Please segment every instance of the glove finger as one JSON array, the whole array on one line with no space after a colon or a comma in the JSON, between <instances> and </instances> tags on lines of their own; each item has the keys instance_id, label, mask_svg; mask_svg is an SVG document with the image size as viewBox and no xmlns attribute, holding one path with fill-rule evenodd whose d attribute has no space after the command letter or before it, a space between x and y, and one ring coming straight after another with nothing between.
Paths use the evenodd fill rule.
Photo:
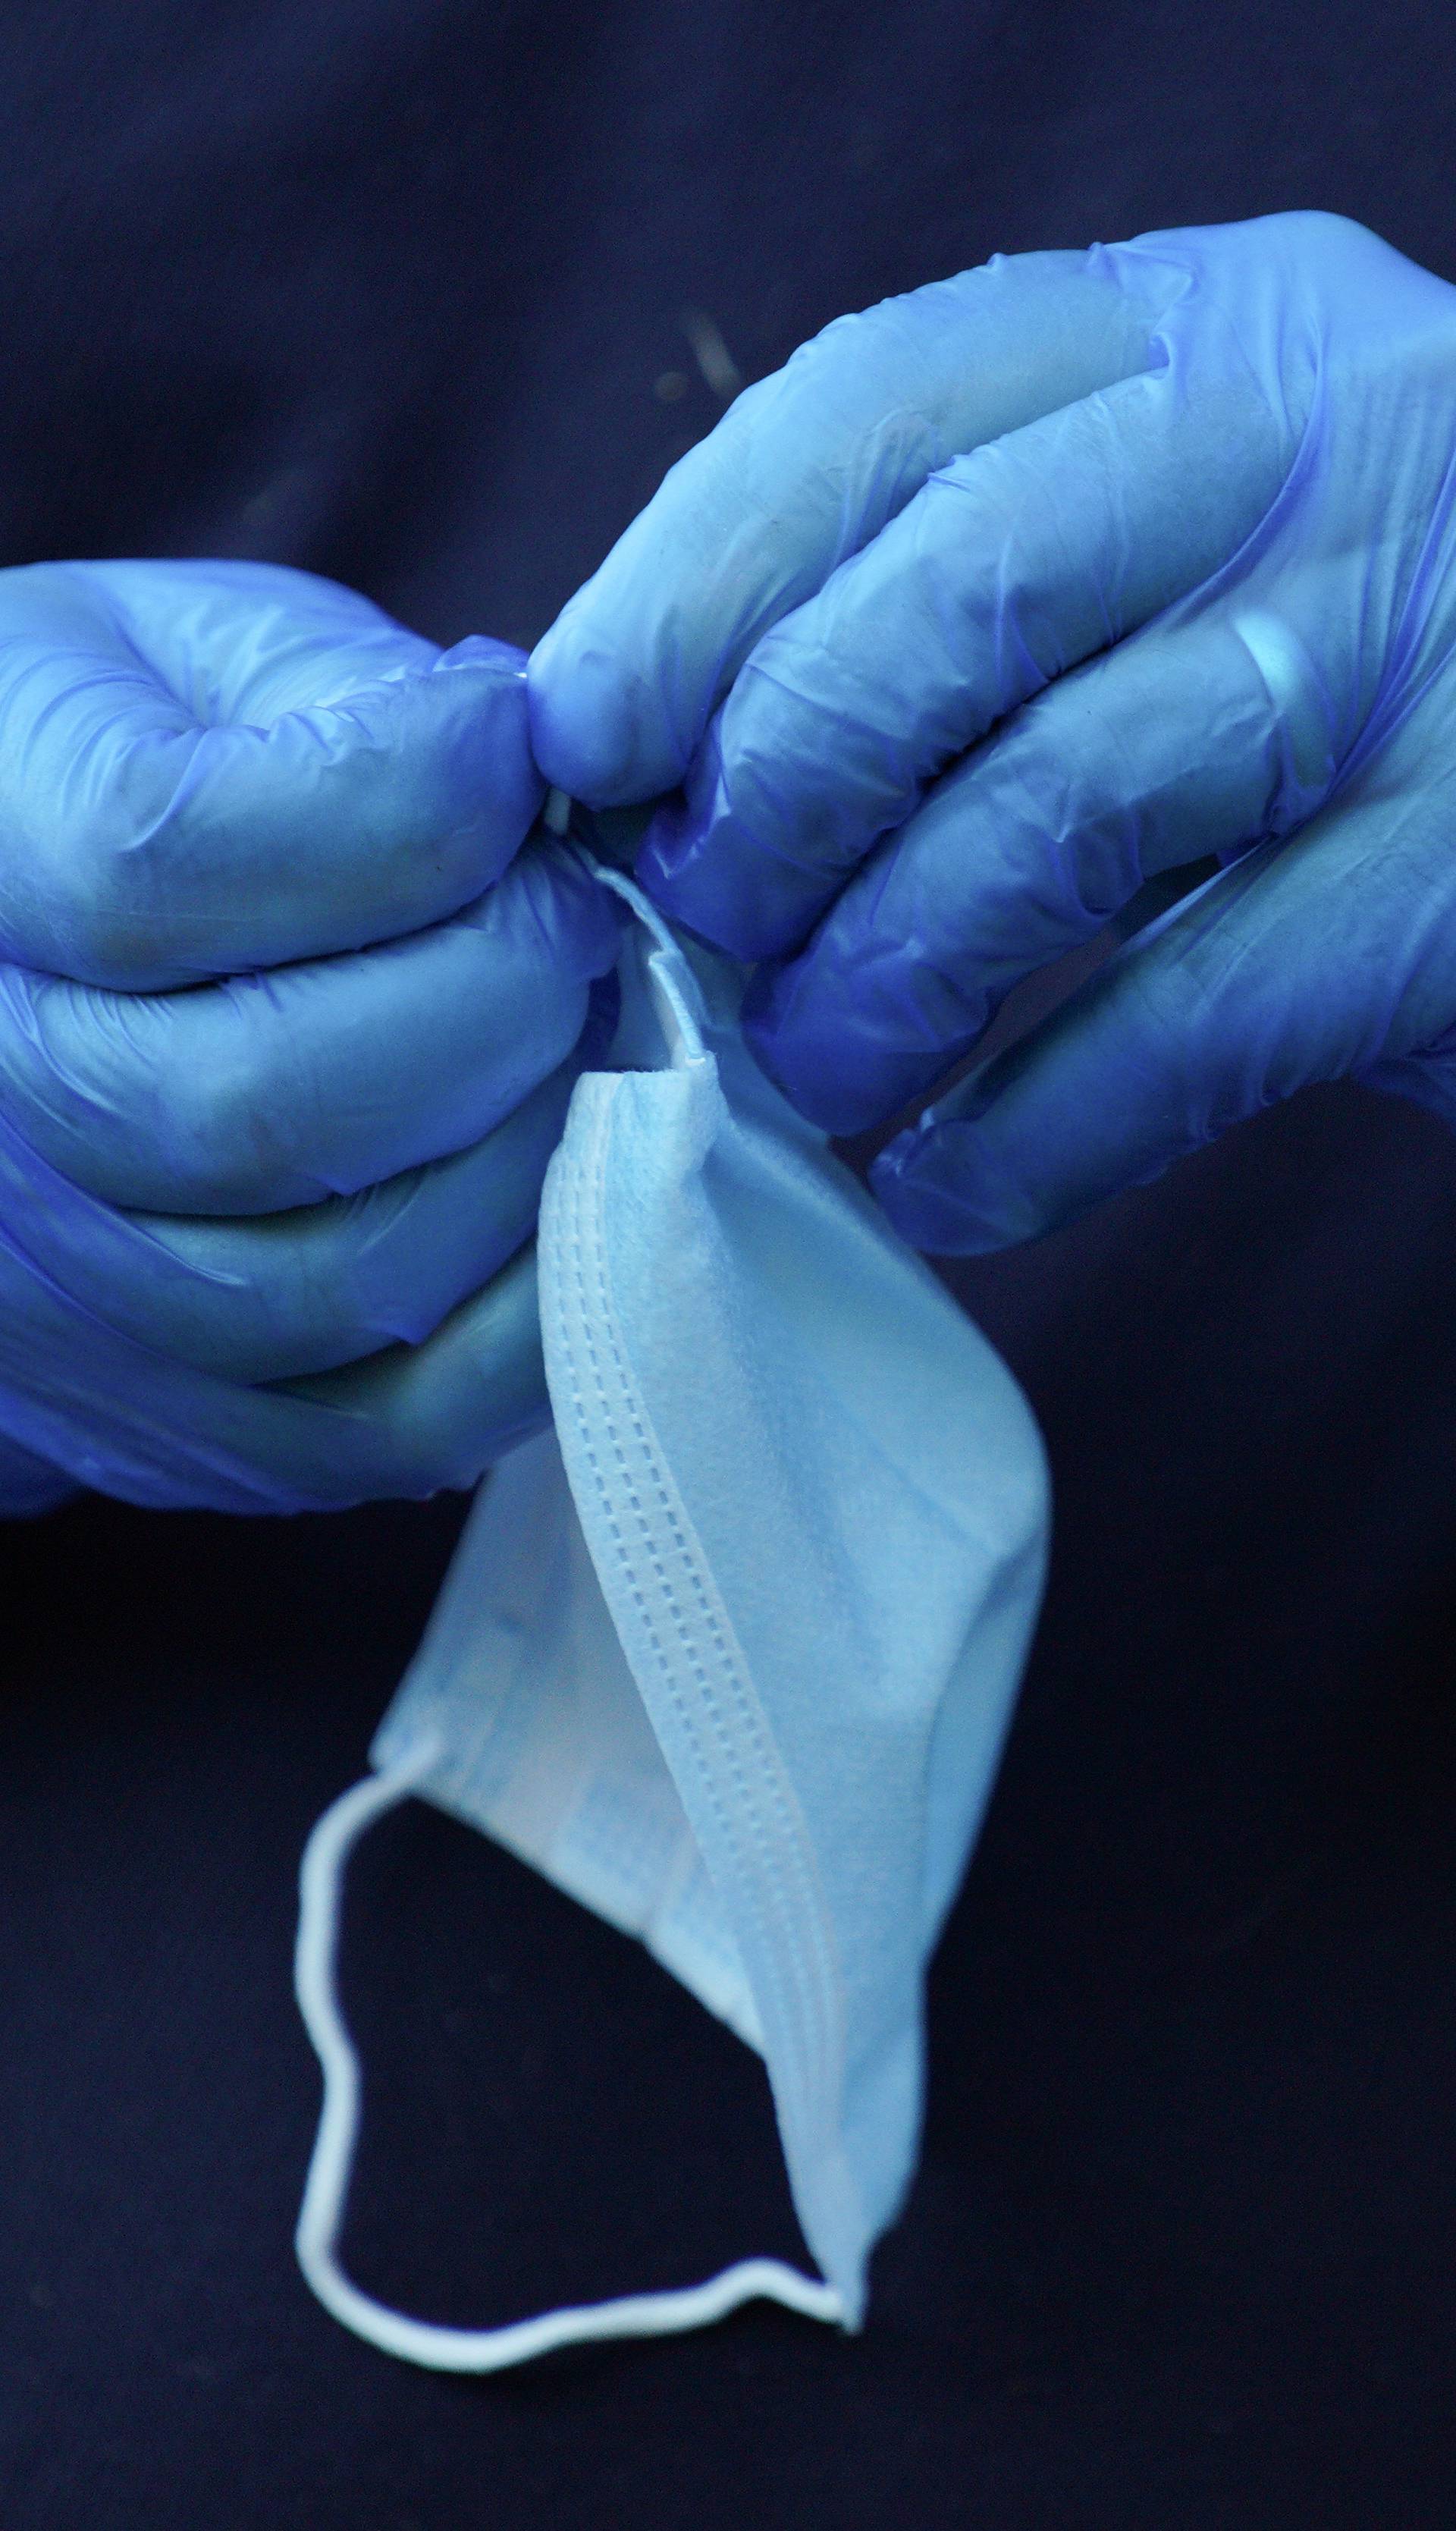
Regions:
<instances>
[{"instance_id":1,"label":"glove finger","mask_svg":"<svg viewBox=\"0 0 1456 2531\"><path fill-rule=\"evenodd\" d=\"M1074 1218L1116 1190L1154 1178L1175 1158L1309 1083L1360 1072L1428 1042L1456 1009L1456 904L1430 796L1392 797L1381 778L1361 797L1336 803L1291 840L1265 844L1206 884L1122 949L1046 1022L956 1089L875 1162L874 1185L893 1223L912 1244L944 1253L980 1253L1038 1235Z\"/></svg>"},{"instance_id":2,"label":"glove finger","mask_svg":"<svg viewBox=\"0 0 1456 2531\"><path fill-rule=\"evenodd\" d=\"M741 957L779 954L803 941L817 915L879 836L904 822L928 782L1012 708L1200 584L1237 549L1277 493L1288 456L1282 427L1244 381L1189 399L1183 374L1169 370L1124 380L941 470L868 547L842 566L818 594L765 636L749 660L691 771L685 800L659 812L639 858L639 875L667 912ZM1212 463L1238 432L1238 462Z\"/></svg>"},{"instance_id":3,"label":"glove finger","mask_svg":"<svg viewBox=\"0 0 1456 2531\"><path fill-rule=\"evenodd\" d=\"M269 1411L269 1424L257 1428L277 1483L297 1490L302 1506L327 1508L384 1496L420 1498L444 1489L467 1490L507 1450L547 1425L550 1414L539 1336L534 1246L515 1259L483 1291L460 1306L421 1347L403 1347L288 1388L243 1392Z\"/></svg>"},{"instance_id":4,"label":"glove finger","mask_svg":"<svg viewBox=\"0 0 1456 2531\"><path fill-rule=\"evenodd\" d=\"M1287 629L1249 609L1226 606L1172 624L1156 624L1049 687L938 782L900 831L884 839L830 907L805 952L785 967L760 969L745 1008L748 1036L762 1066L811 1120L837 1134L864 1131L923 1095L976 1042L1012 984L1100 930L1151 875L1291 830L1313 813L1330 789L1336 768L1324 688Z\"/></svg>"},{"instance_id":5,"label":"glove finger","mask_svg":"<svg viewBox=\"0 0 1456 2531\"><path fill-rule=\"evenodd\" d=\"M531 679L533 749L549 780L596 806L648 798L680 781L710 714L761 634L813 593L837 565L874 536L925 480L953 458L1144 367L1156 298L1178 284L1149 267L1144 308L1102 251L1005 257L839 320L797 352L784 368L744 392L713 432L680 462L532 656Z\"/></svg>"},{"instance_id":6,"label":"glove finger","mask_svg":"<svg viewBox=\"0 0 1456 2531\"><path fill-rule=\"evenodd\" d=\"M0 1081L9 1113L34 1149L70 1179L113 1204L174 1213L265 1213L355 1191L476 1143L568 1056L584 1026L589 982L614 964L619 933L614 904L570 852L546 841L522 854L494 887L455 921L369 950L162 995L120 994L0 967Z\"/></svg>"},{"instance_id":7,"label":"glove finger","mask_svg":"<svg viewBox=\"0 0 1456 2531\"><path fill-rule=\"evenodd\" d=\"M544 792L530 757L523 662L494 644L467 644L421 667L412 647L394 670L352 685L342 665L330 699L284 711L270 722L201 722L140 651L125 619L80 570L50 565L28 593L7 583L0 617L0 953L36 968L125 989L149 990L353 948L422 928L467 904L499 874L527 831Z\"/></svg>"},{"instance_id":8,"label":"glove finger","mask_svg":"<svg viewBox=\"0 0 1456 2531\"><path fill-rule=\"evenodd\" d=\"M140 1504L249 1513L330 1509L385 1497L422 1498L442 1489L472 1487L494 1458L548 1421L537 1320L533 1249L524 1251L419 1347L400 1346L298 1387L255 1387L220 1379L144 1348L97 1322L52 1284L39 1282L9 1241L0 1240L0 1405L7 1436L78 1483ZM141 1235L119 1221L118 1234L140 1241Z\"/></svg>"},{"instance_id":9,"label":"glove finger","mask_svg":"<svg viewBox=\"0 0 1456 2531\"><path fill-rule=\"evenodd\" d=\"M123 1286L113 1274L94 1292L83 1267L69 1272L69 1287L113 1325L144 1344L225 1378L258 1383L324 1372L402 1342L418 1346L466 1296L480 1290L534 1230L541 1182L563 1129L573 1086L590 1051L585 1046L476 1147L344 1199L284 1213L228 1221L133 1213L133 1223L188 1270L185 1276L150 1274Z\"/></svg>"}]
</instances>

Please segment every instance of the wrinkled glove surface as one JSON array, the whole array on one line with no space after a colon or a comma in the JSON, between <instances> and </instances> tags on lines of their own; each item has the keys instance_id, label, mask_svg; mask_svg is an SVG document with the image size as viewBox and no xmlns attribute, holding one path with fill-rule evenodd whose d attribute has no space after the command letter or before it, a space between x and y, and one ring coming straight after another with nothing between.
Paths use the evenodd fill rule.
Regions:
<instances>
[{"instance_id":1,"label":"wrinkled glove surface","mask_svg":"<svg viewBox=\"0 0 1456 2531\"><path fill-rule=\"evenodd\" d=\"M540 646L531 669L534 752L548 777L595 803L638 801L682 785L648 829L639 874L671 915L738 954L762 958L749 1032L762 1062L808 1115L835 1132L867 1128L926 1092L973 1047L1011 984L1099 929L1154 874L1215 855L1225 868L1120 950L1050 1020L960 1084L876 1164L877 1191L907 1237L939 1251L982 1251L1046 1230L1304 1084L1349 1073L1456 1116L1456 292L1346 220L1307 213L996 262L841 321L749 392L675 472Z\"/></svg>"},{"instance_id":2,"label":"wrinkled glove surface","mask_svg":"<svg viewBox=\"0 0 1456 2531\"><path fill-rule=\"evenodd\" d=\"M43 565L0 574L0 1423L15 1463L0 1491L17 1509L47 1492L36 1464L141 1501L283 1509L470 1484L505 1440L545 1412L528 1238L574 1080L609 1014L592 1019L592 984L616 958L616 916L572 856L531 829L544 791L529 750L523 659L505 646L474 639L443 654L345 589L271 566L186 562Z\"/></svg>"}]
</instances>

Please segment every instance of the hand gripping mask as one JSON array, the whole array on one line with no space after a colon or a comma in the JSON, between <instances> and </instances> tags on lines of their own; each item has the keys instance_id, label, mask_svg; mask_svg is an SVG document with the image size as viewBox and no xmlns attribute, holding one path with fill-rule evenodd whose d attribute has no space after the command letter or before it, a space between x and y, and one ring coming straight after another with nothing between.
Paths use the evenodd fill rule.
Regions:
<instances>
[{"instance_id":1,"label":"hand gripping mask","mask_svg":"<svg viewBox=\"0 0 1456 2531\"><path fill-rule=\"evenodd\" d=\"M627 940L616 1069L583 1075L545 1183L538 1231L540 1317L554 1427L501 1464L478 1496L425 1638L370 1750L375 1772L321 1819L304 1861L297 1993L325 2075L324 2106L297 2237L306 2277L336 2317L386 2350L442 2369L488 2372L576 2339L690 2329L759 2293L853 2329L862 2320L869 2250L898 2208L914 2166L923 2094L923 1974L983 1811L1037 1605L1048 1523L1044 1463L1031 1412L1002 1363L858 1185L759 1074L737 1038L740 971L688 956L631 883L602 872L641 917ZM476 1825L647 1948L766 2060L796 2210L822 2281L775 2260L750 2257L707 2283L586 2306L476 2333L391 2313L351 2283L336 2252L361 2102L358 2063L335 1998L333 1969L343 1861L367 1822L412 1792Z\"/></svg>"}]
</instances>

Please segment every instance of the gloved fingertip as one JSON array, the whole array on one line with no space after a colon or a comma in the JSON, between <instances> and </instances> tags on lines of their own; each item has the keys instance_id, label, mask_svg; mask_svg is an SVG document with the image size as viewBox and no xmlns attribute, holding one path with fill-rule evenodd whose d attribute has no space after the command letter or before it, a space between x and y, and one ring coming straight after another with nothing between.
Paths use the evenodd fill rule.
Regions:
<instances>
[{"instance_id":1,"label":"gloved fingertip","mask_svg":"<svg viewBox=\"0 0 1456 2531\"><path fill-rule=\"evenodd\" d=\"M614 971L620 956L625 908L597 879L574 851L538 827L515 865L509 914L535 927L556 971L588 984Z\"/></svg>"},{"instance_id":2,"label":"gloved fingertip","mask_svg":"<svg viewBox=\"0 0 1456 2531\"><path fill-rule=\"evenodd\" d=\"M642 676L631 671L608 647L576 629L569 608L538 644L528 664L528 696L532 751L546 780L592 808L624 806L650 798L680 780L687 756L674 742L661 700Z\"/></svg>"},{"instance_id":3,"label":"gloved fingertip","mask_svg":"<svg viewBox=\"0 0 1456 2531\"><path fill-rule=\"evenodd\" d=\"M990 1253L1035 1236L1044 1227L1027 1194L994 1163L975 1121L951 1120L938 1124L930 1120L894 1138L870 1167L870 1184L893 1226L911 1246L930 1254L971 1255Z\"/></svg>"},{"instance_id":4,"label":"gloved fingertip","mask_svg":"<svg viewBox=\"0 0 1456 2531\"><path fill-rule=\"evenodd\" d=\"M357 756L356 780L379 789L379 750L386 752L400 827L418 828L433 848L466 865L476 889L492 884L510 863L541 811L547 789L531 753L522 656L508 646L473 636L417 676L364 698L348 712L348 750Z\"/></svg>"}]
</instances>

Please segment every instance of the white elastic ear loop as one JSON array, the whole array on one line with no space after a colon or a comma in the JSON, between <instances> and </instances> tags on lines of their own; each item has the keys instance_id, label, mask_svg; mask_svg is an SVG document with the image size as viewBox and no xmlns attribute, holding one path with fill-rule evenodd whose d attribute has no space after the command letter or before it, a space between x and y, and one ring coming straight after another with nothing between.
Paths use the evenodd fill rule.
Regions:
<instances>
[{"instance_id":1,"label":"white elastic ear loop","mask_svg":"<svg viewBox=\"0 0 1456 2531\"><path fill-rule=\"evenodd\" d=\"M688 2332L716 2321L753 2297L766 2297L812 2318L849 2325L838 2290L773 2258L745 2259L700 2284L550 2311L529 2320L485 2330L466 2331L425 2323L382 2305L356 2286L338 2264L337 2247L359 2131L362 2090L360 2062L336 1996L336 1962L345 1866L355 1843L373 1821L414 1793L440 1754L434 1743L424 1743L407 1763L360 1781L325 1810L308 1838L301 1868L301 1903L295 1965L297 2001L323 2074L323 2102L296 2233L298 2263L316 2297L343 2326L389 2354L438 2371L494 2373L578 2341Z\"/></svg>"}]
</instances>

